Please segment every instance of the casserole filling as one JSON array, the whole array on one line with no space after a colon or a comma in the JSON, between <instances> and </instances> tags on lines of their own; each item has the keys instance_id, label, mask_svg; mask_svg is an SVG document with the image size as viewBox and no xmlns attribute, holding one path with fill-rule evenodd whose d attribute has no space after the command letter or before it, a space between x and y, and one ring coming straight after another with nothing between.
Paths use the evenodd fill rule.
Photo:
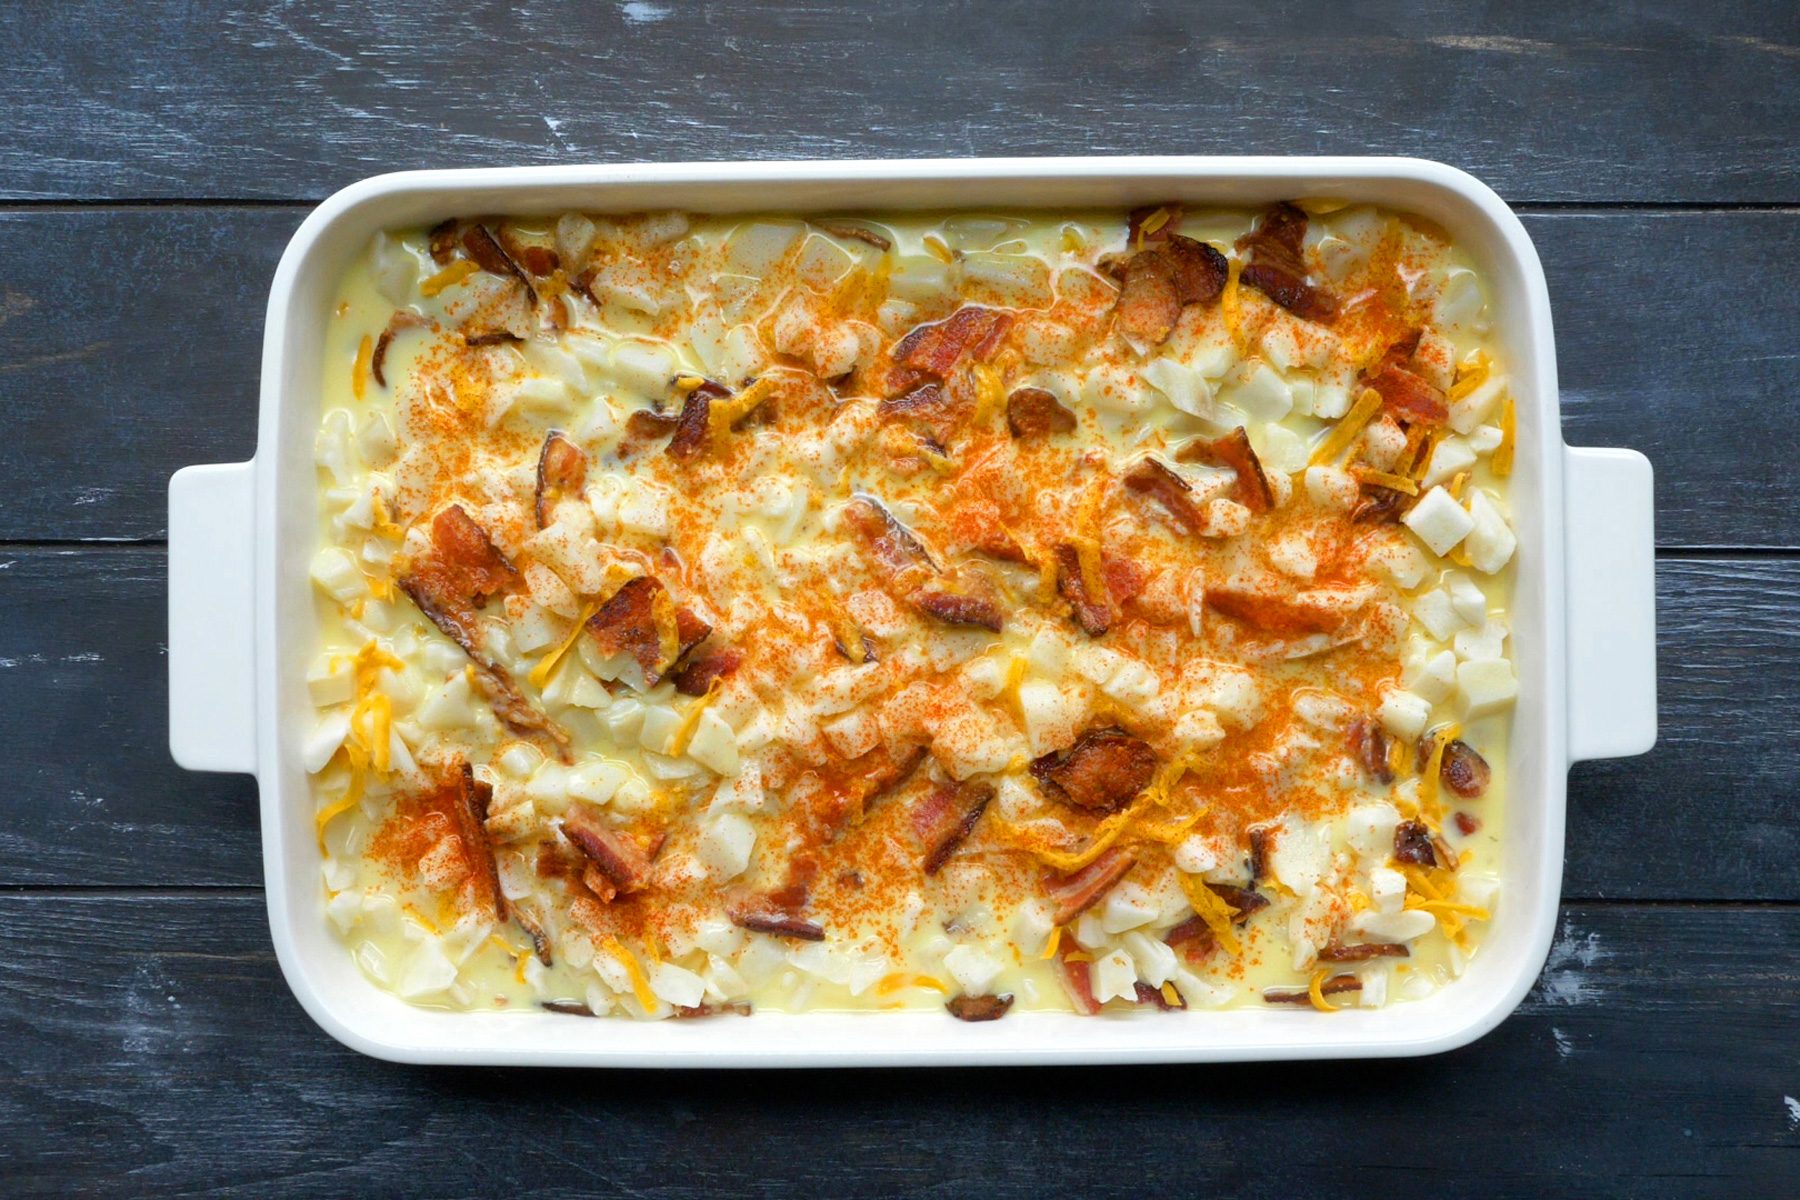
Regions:
<instances>
[{"instance_id":1,"label":"casserole filling","mask_svg":"<svg viewBox=\"0 0 1800 1200\"><path fill-rule=\"evenodd\" d=\"M367 976L415 1004L657 1018L747 1011L932 1007L978 1022L1023 1009L1161 1010L1262 1004L1325 1011L1422 997L1461 973L1495 907L1512 672L1507 607L1515 542L1506 511L1515 417L1478 273L1434 226L1370 207L1304 202L1267 208L842 217L642 215L460 220L381 235L345 276L326 344L315 587L320 641L306 677L318 718L295 738L313 783L328 916Z\"/></svg>"}]
</instances>

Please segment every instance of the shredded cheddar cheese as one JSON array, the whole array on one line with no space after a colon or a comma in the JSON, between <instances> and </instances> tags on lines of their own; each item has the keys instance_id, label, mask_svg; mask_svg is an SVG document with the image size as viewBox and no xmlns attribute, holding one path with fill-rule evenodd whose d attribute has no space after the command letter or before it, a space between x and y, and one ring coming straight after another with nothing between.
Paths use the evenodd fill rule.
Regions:
<instances>
[{"instance_id":1,"label":"shredded cheddar cheese","mask_svg":"<svg viewBox=\"0 0 1800 1200\"><path fill-rule=\"evenodd\" d=\"M1043 949L1039 956L1040 960L1049 960L1055 957L1063 936L1063 927L1059 925L1053 927L1048 936Z\"/></svg>"},{"instance_id":2,"label":"shredded cheddar cheese","mask_svg":"<svg viewBox=\"0 0 1800 1200\"><path fill-rule=\"evenodd\" d=\"M1490 461L1490 469L1496 478L1510 477L1514 463L1516 439L1516 407L1513 398L1508 396L1502 410L1500 427L1502 434L1500 442L1493 452Z\"/></svg>"},{"instance_id":3,"label":"shredded cheddar cheese","mask_svg":"<svg viewBox=\"0 0 1800 1200\"><path fill-rule=\"evenodd\" d=\"M1417 496L1420 487L1412 478L1367 468L1358 468L1353 472L1357 478L1364 482L1391 489L1410 496Z\"/></svg>"},{"instance_id":4,"label":"shredded cheddar cheese","mask_svg":"<svg viewBox=\"0 0 1800 1200\"><path fill-rule=\"evenodd\" d=\"M358 402L364 400L371 368L373 344L372 338L365 334L361 339L352 366L352 394Z\"/></svg>"},{"instance_id":5,"label":"shredded cheddar cheese","mask_svg":"<svg viewBox=\"0 0 1800 1200\"><path fill-rule=\"evenodd\" d=\"M1221 947L1234 957L1241 955L1243 948L1233 924L1237 911L1198 877L1180 871L1177 876L1181 888L1196 913L1208 927Z\"/></svg>"},{"instance_id":6,"label":"shredded cheddar cheese","mask_svg":"<svg viewBox=\"0 0 1800 1200\"><path fill-rule=\"evenodd\" d=\"M1326 970L1321 969L1314 972L1311 977L1308 989L1308 997L1313 1007L1317 1010L1323 1012L1335 1012L1339 1010L1338 1006L1331 1004L1325 997L1322 987L1328 975Z\"/></svg>"},{"instance_id":7,"label":"shredded cheddar cheese","mask_svg":"<svg viewBox=\"0 0 1800 1200\"><path fill-rule=\"evenodd\" d=\"M1229 258L1227 280L1220 298L1220 309L1226 327L1240 353L1244 350L1246 338L1242 328L1240 298L1240 276L1244 264L1241 259L1234 255Z\"/></svg>"},{"instance_id":8,"label":"shredded cheddar cheese","mask_svg":"<svg viewBox=\"0 0 1800 1200\"><path fill-rule=\"evenodd\" d=\"M461 283L479 270L478 265L467 259L455 261L421 282L419 288L422 295L428 298L437 296L446 289Z\"/></svg>"},{"instance_id":9,"label":"shredded cheddar cheese","mask_svg":"<svg viewBox=\"0 0 1800 1200\"><path fill-rule=\"evenodd\" d=\"M530 683L541 691L549 682L557 666L575 644L583 632L588 622L595 614L601 605L601 601L595 600L584 607L561 642L547 655L538 662L527 676Z\"/></svg>"},{"instance_id":10,"label":"shredded cheddar cheese","mask_svg":"<svg viewBox=\"0 0 1800 1200\"><path fill-rule=\"evenodd\" d=\"M659 1001L650 987L648 979L636 957L613 935L608 934L602 942L602 948L622 965L627 974L633 993L639 1004L647 1012L653 1012L659 1007Z\"/></svg>"},{"instance_id":11,"label":"shredded cheddar cheese","mask_svg":"<svg viewBox=\"0 0 1800 1200\"><path fill-rule=\"evenodd\" d=\"M671 757L678 757L686 753L703 714L721 692L721 681L715 678L708 687L707 691L690 705L670 741L667 752Z\"/></svg>"},{"instance_id":12,"label":"shredded cheddar cheese","mask_svg":"<svg viewBox=\"0 0 1800 1200\"><path fill-rule=\"evenodd\" d=\"M1334 426L1311 456L1310 465L1328 465L1339 459L1383 405L1380 393L1371 388L1365 388L1345 416Z\"/></svg>"}]
</instances>

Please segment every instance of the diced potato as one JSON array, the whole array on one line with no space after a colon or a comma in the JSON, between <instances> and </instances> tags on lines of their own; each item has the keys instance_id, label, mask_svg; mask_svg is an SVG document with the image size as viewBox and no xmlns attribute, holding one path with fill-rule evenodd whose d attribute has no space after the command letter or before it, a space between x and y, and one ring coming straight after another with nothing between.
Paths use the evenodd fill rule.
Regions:
<instances>
[{"instance_id":1,"label":"diced potato","mask_svg":"<svg viewBox=\"0 0 1800 1200\"><path fill-rule=\"evenodd\" d=\"M1398 914L1402 908L1407 885L1405 876L1398 871L1384 866L1380 866L1370 869L1370 898L1377 912L1386 915Z\"/></svg>"},{"instance_id":2,"label":"diced potato","mask_svg":"<svg viewBox=\"0 0 1800 1200\"><path fill-rule=\"evenodd\" d=\"M1392 913L1368 910L1353 915L1350 922L1350 931L1362 940L1386 944L1399 944L1414 941L1436 927L1436 918L1429 912L1417 909L1403 909Z\"/></svg>"},{"instance_id":3,"label":"diced potato","mask_svg":"<svg viewBox=\"0 0 1800 1200\"><path fill-rule=\"evenodd\" d=\"M944 956L944 966L965 995L986 995L1004 967L1004 963L974 945L958 944Z\"/></svg>"},{"instance_id":4,"label":"diced potato","mask_svg":"<svg viewBox=\"0 0 1800 1200\"><path fill-rule=\"evenodd\" d=\"M367 593L367 581L347 551L336 547L323 547L314 555L311 566L311 577L317 586L336 601L346 604Z\"/></svg>"},{"instance_id":5,"label":"diced potato","mask_svg":"<svg viewBox=\"0 0 1800 1200\"><path fill-rule=\"evenodd\" d=\"M1422 734L1431 714L1431 703L1421 696L1403 689L1391 688L1384 694L1378 710L1378 716L1383 726L1394 735L1410 741L1415 740Z\"/></svg>"},{"instance_id":6,"label":"diced potato","mask_svg":"<svg viewBox=\"0 0 1800 1200\"><path fill-rule=\"evenodd\" d=\"M696 847L696 854L716 879L723 880L734 878L747 869L756 839L756 828L748 818L737 813L725 812L714 816L704 825Z\"/></svg>"},{"instance_id":7,"label":"diced potato","mask_svg":"<svg viewBox=\"0 0 1800 1200\"><path fill-rule=\"evenodd\" d=\"M1134 999L1137 976L1135 963L1123 949L1113 949L1095 960L1090 969L1090 977L1095 1000L1102 1004L1117 998Z\"/></svg>"},{"instance_id":8,"label":"diced potato","mask_svg":"<svg viewBox=\"0 0 1800 1200\"><path fill-rule=\"evenodd\" d=\"M1403 680L1407 688L1433 704L1448 700L1455 688L1455 670L1459 654L1450 650L1444 650L1421 660L1415 669L1407 671ZM1459 639L1464 635L1460 633L1455 636Z\"/></svg>"},{"instance_id":9,"label":"diced potato","mask_svg":"<svg viewBox=\"0 0 1800 1200\"><path fill-rule=\"evenodd\" d=\"M1331 466L1309 466L1303 474L1308 497L1315 503L1336 511L1347 512L1354 508L1360 497L1360 487L1357 480L1348 472Z\"/></svg>"},{"instance_id":10,"label":"diced potato","mask_svg":"<svg viewBox=\"0 0 1800 1200\"><path fill-rule=\"evenodd\" d=\"M1477 490L1471 496L1469 509L1473 522L1473 527L1466 541L1466 548L1472 565L1488 575L1500 571L1512 557L1516 549L1516 538L1499 508L1481 491Z\"/></svg>"},{"instance_id":11,"label":"diced potato","mask_svg":"<svg viewBox=\"0 0 1800 1200\"><path fill-rule=\"evenodd\" d=\"M1457 683L1458 701L1465 718L1471 719L1504 709L1516 699L1518 687L1511 663L1504 658L1465 661L1457 667Z\"/></svg>"},{"instance_id":12,"label":"diced potato","mask_svg":"<svg viewBox=\"0 0 1800 1200\"><path fill-rule=\"evenodd\" d=\"M1433 552L1441 556L1449 553L1474 527L1473 517L1440 486L1430 489L1401 519Z\"/></svg>"},{"instance_id":13,"label":"diced potato","mask_svg":"<svg viewBox=\"0 0 1800 1200\"><path fill-rule=\"evenodd\" d=\"M1492 374L1486 380L1467 395L1450 403L1449 424L1455 432L1465 435L1473 433L1477 427L1485 422L1506 390L1508 381L1505 375Z\"/></svg>"},{"instance_id":14,"label":"diced potato","mask_svg":"<svg viewBox=\"0 0 1800 1200\"><path fill-rule=\"evenodd\" d=\"M1452 479L1458 472L1467 470L1476 463L1476 455L1469 442L1460 438L1448 437L1435 446L1422 483L1428 488Z\"/></svg>"}]
</instances>

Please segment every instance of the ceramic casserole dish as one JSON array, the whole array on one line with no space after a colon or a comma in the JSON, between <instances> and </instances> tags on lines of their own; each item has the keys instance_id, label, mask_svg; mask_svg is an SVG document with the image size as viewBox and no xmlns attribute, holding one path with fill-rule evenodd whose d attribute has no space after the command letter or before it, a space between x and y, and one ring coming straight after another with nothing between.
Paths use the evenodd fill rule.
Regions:
<instances>
[{"instance_id":1,"label":"ceramic casserole dish","mask_svg":"<svg viewBox=\"0 0 1800 1200\"><path fill-rule=\"evenodd\" d=\"M310 215L291 241L274 277L266 324L257 456L247 463L191 467L174 475L170 491L170 726L173 757L188 769L254 773L259 783L268 910L277 959L303 1008L336 1039L375 1057L409 1062L660 1067L947 1065L1224 1061L1432 1054L1465 1044L1494 1027L1520 1003L1546 959L1560 896L1567 768L1576 761L1644 753L1655 739L1655 694L1651 467L1639 453L1564 446L1547 291L1539 259L1520 222L1491 190L1464 172L1410 158L1101 158L667 164L412 172L374 177L340 191ZM552 214L569 210L741 212L1133 206L1156 202L1250 206L1301 196L1328 196L1417 214L1439 224L1484 272L1517 406L1517 445L1511 504L1519 545L1512 620L1519 691L1507 769L1512 791L1501 865L1507 898L1463 977L1420 1001L1315 1020L1291 1011L1236 1009L1161 1019L1025 1011L997 1024L962 1024L940 1012L757 1014L743 1021L575 1021L551 1012L451 1012L412 1007L366 978L327 926L308 782L298 751L312 715L304 677L314 631L308 564L318 529L313 438L318 424L324 330L337 280L378 231L469 213Z\"/></svg>"}]
</instances>

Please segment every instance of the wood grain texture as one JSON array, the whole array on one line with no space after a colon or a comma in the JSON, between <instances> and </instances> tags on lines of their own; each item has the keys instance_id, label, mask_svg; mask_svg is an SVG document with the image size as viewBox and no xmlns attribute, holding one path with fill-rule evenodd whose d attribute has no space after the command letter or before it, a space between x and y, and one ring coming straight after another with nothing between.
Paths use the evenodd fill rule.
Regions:
<instances>
[{"instance_id":1,"label":"wood grain texture","mask_svg":"<svg viewBox=\"0 0 1800 1200\"><path fill-rule=\"evenodd\" d=\"M1800 1133L1784 1098L1796 1090L1792 1034L1800 1018L1800 910L1601 907L1566 909L1545 975L1517 1014L1481 1042L1437 1059L1187 1068L801 1073L519 1072L409 1068L357 1057L312 1026L287 991L270 953L260 896L138 899L0 896L0 1131L10 1195L623 1195L660 1197L983 1196L995 1200L1061 1195L1367 1195L1403 1180L1428 1180L1432 1197L1777 1197L1800 1179Z\"/></svg>"},{"instance_id":2,"label":"wood grain texture","mask_svg":"<svg viewBox=\"0 0 1800 1200\"><path fill-rule=\"evenodd\" d=\"M0 759L20 765L14 801L0 808L0 885L255 884L261 876L254 787L247 778L181 773L167 757L164 660L165 556L159 547L84 552L17 549L0 555L0 573L9 619L0 631ZM1792 755L1800 740L1800 635L1800 560L1663 560L1659 564L1661 738L1646 758L1581 767L1571 780L1565 894L1575 898L1800 900L1800 826L1791 819L1800 802Z\"/></svg>"},{"instance_id":3,"label":"wood grain texture","mask_svg":"<svg viewBox=\"0 0 1800 1200\"><path fill-rule=\"evenodd\" d=\"M1615 9L1533 0L1461 12L1423 0L1383 6L1194 5L1172 0L1113 5L807 2L708 4L567 1L449 6L431 0L215 6L150 0L0 7L10 70L0 75L0 195L15 198L318 198L360 176L407 167L672 159L1106 153L1391 153L1441 158L1479 174L1513 200L1792 201L1800 197L1799 94L1793 86L1800 17L1792 5L1662 0Z\"/></svg>"},{"instance_id":4,"label":"wood grain texture","mask_svg":"<svg viewBox=\"0 0 1800 1200\"><path fill-rule=\"evenodd\" d=\"M0 213L0 410L10 414L12 435L0 441L0 539L160 538L165 528L167 475L185 464L246 458L254 449L262 315L275 261L304 212L296 209L203 209ZM1634 447L1648 451L1658 469L1658 541L1665 546L1800 546L1800 477L1792 471L1792 309L1769 301L1771 289L1800 276L1800 212L1550 212L1526 216L1550 277L1569 441Z\"/></svg>"}]
</instances>

